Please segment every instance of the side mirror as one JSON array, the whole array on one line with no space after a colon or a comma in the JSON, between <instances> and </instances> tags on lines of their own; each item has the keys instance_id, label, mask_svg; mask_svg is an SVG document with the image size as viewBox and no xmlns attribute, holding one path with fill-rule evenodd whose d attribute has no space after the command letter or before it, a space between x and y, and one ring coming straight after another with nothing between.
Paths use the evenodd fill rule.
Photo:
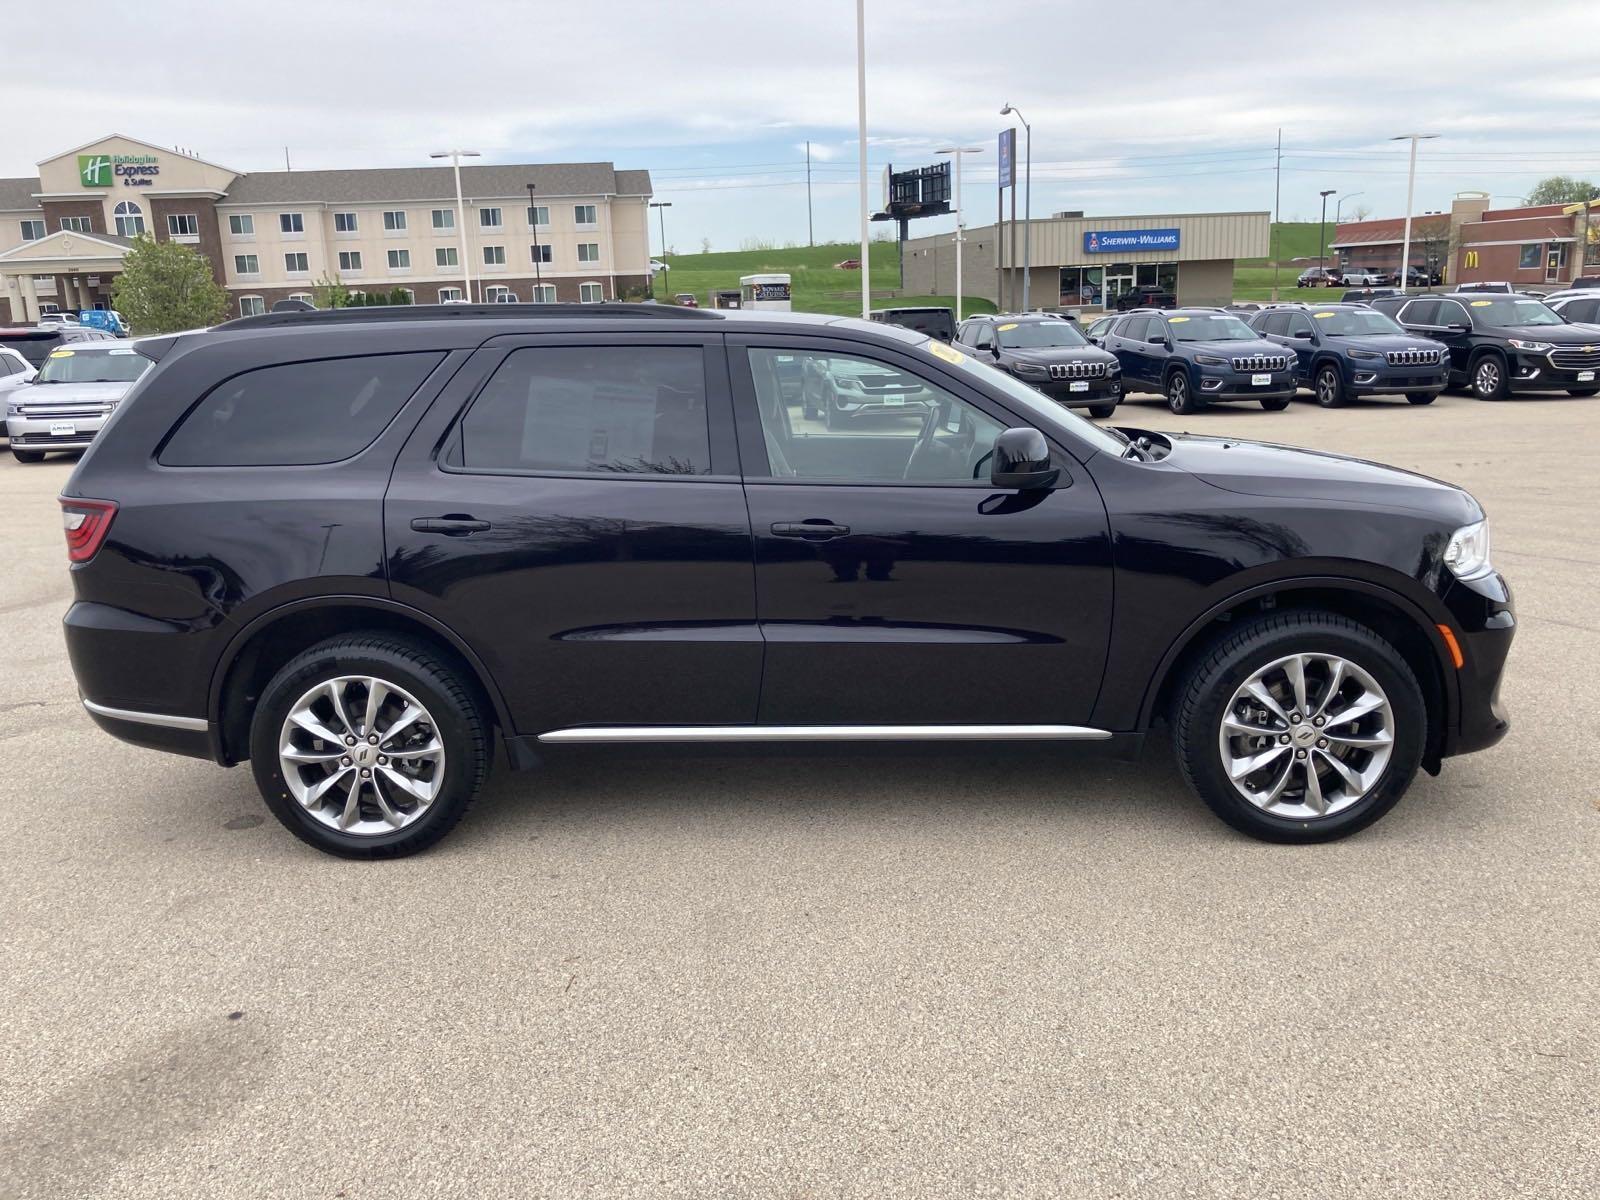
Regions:
<instances>
[{"instance_id":1,"label":"side mirror","mask_svg":"<svg viewBox=\"0 0 1600 1200\"><path fill-rule=\"evenodd\" d=\"M1294 339L1305 340L1309 341L1314 340L1314 331L1301 329L1296 331L1291 335Z\"/></svg>"},{"instance_id":2,"label":"side mirror","mask_svg":"<svg viewBox=\"0 0 1600 1200\"><path fill-rule=\"evenodd\" d=\"M1027 426L1004 430L995 440L991 469L991 483L998 488L1012 490L1032 490L1054 487L1061 471L1051 466L1048 442L1038 430Z\"/></svg>"},{"instance_id":3,"label":"side mirror","mask_svg":"<svg viewBox=\"0 0 1600 1200\"><path fill-rule=\"evenodd\" d=\"M998 344L998 341L990 345L989 349L993 357L997 359L1001 357L1001 349Z\"/></svg>"},{"instance_id":4,"label":"side mirror","mask_svg":"<svg viewBox=\"0 0 1600 1200\"><path fill-rule=\"evenodd\" d=\"M1146 343L1156 345L1165 345L1167 338L1163 335L1156 335L1148 338Z\"/></svg>"}]
</instances>

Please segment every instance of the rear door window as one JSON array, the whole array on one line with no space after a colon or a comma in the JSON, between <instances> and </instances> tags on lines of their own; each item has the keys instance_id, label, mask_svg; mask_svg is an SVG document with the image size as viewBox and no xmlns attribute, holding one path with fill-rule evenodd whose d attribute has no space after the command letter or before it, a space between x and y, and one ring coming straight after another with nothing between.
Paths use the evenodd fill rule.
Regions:
<instances>
[{"instance_id":1,"label":"rear door window","mask_svg":"<svg viewBox=\"0 0 1600 1200\"><path fill-rule=\"evenodd\" d=\"M40 336L30 332L12 336L0 336L0 344L17 351L34 367L42 365L51 351L63 343L63 338L59 332L53 331Z\"/></svg>"},{"instance_id":2,"label":"rear door window","mask_svg":"<svg viewBox=\"0 0 1600 1200\"><path fill-rule=\"evenodd\" d=\"M1403 324L1410 325L1435 325L1435 316L1439 307L1439 302L1435 300L1419 300L1413 302L1405 307L1401 315Z\"/></svg>"},{"instance_id":3,"label":"rear door window","mask_svg":"<svg viewBox=\"0 0 1600 1200\"><path fill-rule=\"evenodd\" d=\"M484 473L570 473L612 475L704 475L711 474L704 352L699 346L603 346L585 347L533 347L514 350L497 369L457 426L443 460L446 467Z\"/></svg>"},{"instance_id":4,"label":"rear door window","mask_svg":"<svg viewBox=\"0 0 1600 1200\"><path fill-rule=\"evenodd\" d=\"M168 466L223 466L312 465L348 459L371 444L445 355L431 352L338 358L276 365L245 372L219 384L190 410L159 454L159 463Z\"/></svg>"}]
</instances>

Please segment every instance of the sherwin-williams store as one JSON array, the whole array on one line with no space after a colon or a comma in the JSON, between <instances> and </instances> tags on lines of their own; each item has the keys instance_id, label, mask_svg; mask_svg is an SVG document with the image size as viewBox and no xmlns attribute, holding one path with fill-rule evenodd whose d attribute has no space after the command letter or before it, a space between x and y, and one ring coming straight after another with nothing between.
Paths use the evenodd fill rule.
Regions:
<instances>
[{"instance_id":1,"label":"sherwin-williams store","mask_svg":"<svg viewBox=\"0 0 1600 1200\"><path fill-rule=\"evenodd\" d=\"M1264 211L1204 214L1164 214L1130 217L1057 216L1032 222L1029 305L1036 309L1096 310L1114 306L1118 296L1146 285L1173 292L1181 304L1224 304L1231 301L1235 260L1265 257L1270 253L1270 215ZM1022 307L1023 222L968 229L965 236L964 292L989 299L1008 312ZM906 294L943 295L955 291L954 234L946 233L909 241L906 247Z\"/></svg>"}]
</instances>

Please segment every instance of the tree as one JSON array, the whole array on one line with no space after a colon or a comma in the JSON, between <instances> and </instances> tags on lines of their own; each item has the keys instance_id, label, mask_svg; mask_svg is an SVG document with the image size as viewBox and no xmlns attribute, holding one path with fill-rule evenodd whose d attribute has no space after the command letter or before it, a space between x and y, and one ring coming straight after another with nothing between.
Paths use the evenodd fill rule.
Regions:
<instances>
[{"instance_id":1,"label":"tree","mask_svg":"<svg viewBox=\"0 0 1600 1200\"><path fill-rule=\"evenodd\" d=\"M345 287L337 274L329 275L325 273L313 286L313 304L319 309L328 309L348 306L352 303L350 290Z\"/></svg>"},{"instance_id":2,"label":"tree","mask_svg":"<svg viewBox=\"0 0 1600 1200\"><path fill-rule=\"evenodd\" d=\"M1562 175L1557 175L1540 180L1528 194L1527 201L1529 205L1576 204L1600 198L1600 188L1590 181Z\"/></svg>"},{"instance_id":3,"label":"tree","mask_svg":"<svg viewBox=\"0 0 1600 1200\"><path fill-rule=\"evenodd\" d=\"M700 241L702 253L707 254L711 253L712 244L709 237L702 237Z\"/></svg>"},{"instance_id":4,"label":"tree","mask_svg":"<svg viewBox=\"0 0 1600 1200\"><path fill-rule=\"evenodd\" d=\"M122 269L112 286L113 305L139 334L154 334L199 328L219 322L228 314L228 294L215 280L208 260L183 243L157 241L147 233L137 237L123 259Z\"/></svg>"}]
</instances>

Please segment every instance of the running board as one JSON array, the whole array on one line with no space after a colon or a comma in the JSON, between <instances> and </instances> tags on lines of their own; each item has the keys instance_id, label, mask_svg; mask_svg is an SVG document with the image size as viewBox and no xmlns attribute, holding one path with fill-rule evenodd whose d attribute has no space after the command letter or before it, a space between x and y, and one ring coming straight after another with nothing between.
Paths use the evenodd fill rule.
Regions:
<instances>
[{"instance_id":1,"label":"running board","mask_svg":"<svg viewBox=\"0 0 1600 1200\"><path fill-rule=\"evenodd\" d=\"M1113 737L1109 731L1070 725L777 725L769 726L638 726L584 727L555 730L538 735L540 743L686 743L882 741L924 740L965 741L1105 740Z\"/></svg>"}]
</instances>

